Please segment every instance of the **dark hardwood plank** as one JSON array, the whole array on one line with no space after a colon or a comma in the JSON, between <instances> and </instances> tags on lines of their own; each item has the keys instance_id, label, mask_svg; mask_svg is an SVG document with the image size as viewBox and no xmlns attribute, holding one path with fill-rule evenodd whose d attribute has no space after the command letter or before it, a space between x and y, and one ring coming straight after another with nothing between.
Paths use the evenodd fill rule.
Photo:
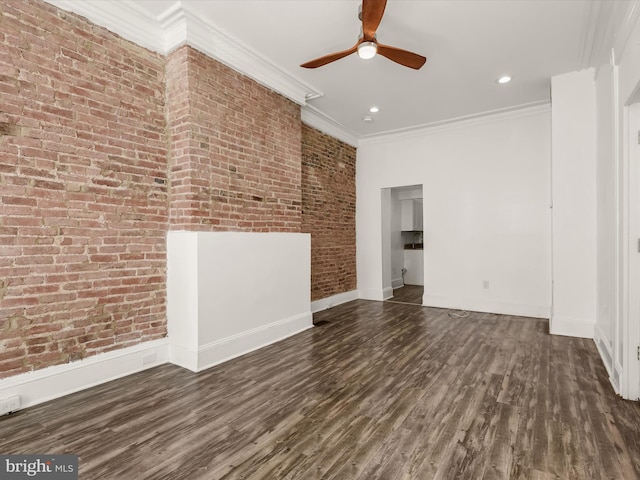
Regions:
<instances>
[{"instance_id":1,"label":"dark hardwood plank","mask_svg":"<svg viewBox=\"0 0 640 480\"><path fill-rule=\"evenodd\" d=\"M423 299L424 287L417 285L410 285L406 284L406 285L393 289L393 297L387 301L403 303L407 303L411 304L422 305Z\"/></svg>"},{"instance_id":2,"label":"dark hardwood plank","mask_svg":"<svg viewBox=\"0 0 640 480\"><path fill-rule=\"evenodd\" d=\"M372 302L359 300L316 314L319 326L278 343L197 374L169 364L0 418L0 451L7 453L78 453L81 479L278 479L325 480L532 479L640 479L640 404L619 399L612 391L594 345L591 340L549 336L547 320L477 313L459 319L446 310L392 302Z\"/></svg>"}]
</instances>

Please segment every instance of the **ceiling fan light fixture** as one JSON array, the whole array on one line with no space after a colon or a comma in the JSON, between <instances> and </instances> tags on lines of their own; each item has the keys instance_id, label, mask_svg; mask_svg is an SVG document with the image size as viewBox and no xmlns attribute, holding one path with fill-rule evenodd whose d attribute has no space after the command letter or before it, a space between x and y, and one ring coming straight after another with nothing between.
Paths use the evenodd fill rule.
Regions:
<instances>
[{"instance_id":1,"label":"ceiling fan light fixture","mask_svg":"<svg viewBox=\"0 0 640 480\"><path fill-rule=\"evenodd\" d=\"M377 46L375 42L363 42L358 45L357 50L358 56L362 59L368 59L372 58L376 55L377 51Z\"/></svg>"}]
</instances>

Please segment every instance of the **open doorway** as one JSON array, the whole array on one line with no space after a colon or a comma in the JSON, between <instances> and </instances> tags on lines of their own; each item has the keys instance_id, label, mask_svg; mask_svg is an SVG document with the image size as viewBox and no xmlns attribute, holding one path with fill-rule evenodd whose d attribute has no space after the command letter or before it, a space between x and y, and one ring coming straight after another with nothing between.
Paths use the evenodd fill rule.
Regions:
<instances>
[{"instance_id":1,"label":"open doorway","mask_svg":"<svg viewBox=\"0 0 640 480\"><path fill-rule=\"evenodd\" d=\"M382 244L383 280L385 295L385 300L390 301L422 305L424 290L424 232L423 209L423 190L422 185L409 185L382 189L382 199L383 203L382 216L383 240Z\"/></svg>"}]
</instances>

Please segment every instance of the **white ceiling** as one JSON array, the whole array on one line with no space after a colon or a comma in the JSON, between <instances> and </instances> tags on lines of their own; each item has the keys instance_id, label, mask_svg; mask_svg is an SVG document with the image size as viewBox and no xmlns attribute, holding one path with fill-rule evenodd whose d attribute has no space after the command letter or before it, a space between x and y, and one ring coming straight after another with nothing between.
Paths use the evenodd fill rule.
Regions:
<instances>
[{"instance_id":1,"label":"white ceiling","mask_svg":"<svg viewBox=\"0 0 640 480\"><path fill-rule=\"evenodd\" d=\"M419 53L427 57L427 64L419 71L400 66L380 56L364 61L353 55L314 70L302 69L300 64L320 56L351 47L357 40L361 24L356 16L360 0L181 0L123 0L142 14L160 21L177 3L228 36L233 41L263 57L288 76L324 95L307 102L311 107L357 138L388 132L397 131L495 112L548 103L550 99L550 80L552 76L586 67L593 37L595 5L599 10L617 2L592 0L389 0L377 33L379 42ZM494 82L501 74L512 74L515 80L505 86ZM367 109L375 104L381 110L371 115ZM375 120L366 124L362 119L370 114ZM52 3L64 6L65 0L53 0Z\"/></svg>"}]
</instances>

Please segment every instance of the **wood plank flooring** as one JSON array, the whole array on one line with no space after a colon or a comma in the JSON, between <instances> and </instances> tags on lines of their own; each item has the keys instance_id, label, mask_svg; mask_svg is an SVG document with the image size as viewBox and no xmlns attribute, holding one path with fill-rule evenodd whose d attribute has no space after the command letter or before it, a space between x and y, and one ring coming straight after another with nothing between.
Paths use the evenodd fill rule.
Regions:
<instances>
[{"instance_id":1,"label":"wood plank flooring","mask_svg":"<svg viewBox=\"0 0 640 480\"><path fill-rule=\"evenodd\" d=\"M640 404L619 399L613 392L592 340L549 336L547 320L473 313L465 319L448 316L449 311L404 304L358 300L315 315L321 325L278 343L197 374L169 364L0 418L0 453L71 453L80 455L80 479L92 479L338 479L342 480L505 479L640 479Z\"/></svg>"},{"instance_id":2,"label":"wood plank flooring","mask_svg":"<svg viewBox=\"0 0 640 480\"><path fill-rule=\"evenodd\" d=\"M395 289L393 289L393 297L387 301L392 301L396 302L413 304L422 305L423 299L424 287L419 285L405 285Z\"/></svg>"}]
</instances>

